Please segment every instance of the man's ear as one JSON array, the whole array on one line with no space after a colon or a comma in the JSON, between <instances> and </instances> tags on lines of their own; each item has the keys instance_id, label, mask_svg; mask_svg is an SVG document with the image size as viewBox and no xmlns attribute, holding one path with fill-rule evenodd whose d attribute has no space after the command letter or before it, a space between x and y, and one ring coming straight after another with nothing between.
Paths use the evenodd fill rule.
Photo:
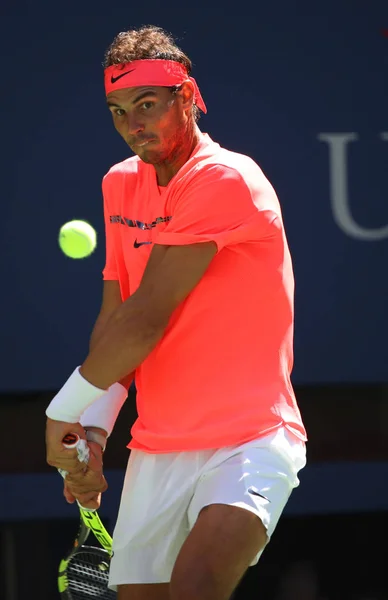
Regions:
<instances>
[{"instance_id":1,"label":"man's ear","mask_svg":"<svg viewBox=\"0 0 388 600\"><path fill-rule=\"evenodd\" d=\"M194 84L189 80L184 82L180 88L177 93L181 96L182 100L182 108L185 110L190 110L194 103L194 95L195 91L194 88Z\"/></svg>"}]
</instances>

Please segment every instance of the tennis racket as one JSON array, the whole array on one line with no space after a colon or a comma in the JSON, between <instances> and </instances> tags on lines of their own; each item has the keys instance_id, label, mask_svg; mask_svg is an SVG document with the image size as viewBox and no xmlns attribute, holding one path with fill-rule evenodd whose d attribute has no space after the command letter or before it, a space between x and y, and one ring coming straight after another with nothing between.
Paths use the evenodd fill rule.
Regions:
<instances>
[{"instance_id":1,"label":"tennis racket","mask_svg":"<svg viewBox=\"0 0 388 600\"><path fill-rule=\"evenodd\" d=\"M78 502L80 513L80 526L71 550L65 558L60 561L58 579L58 587L61 599L70 600L90 600L91 598L101 600L112 600L116 599L116 593L108 589L110 560L112 555L112 539L100 520L97 511L83 508ZM78 457L81 462L87 463L89 456L89 448L85 440L81 439L77 434L69 434L62 440L66 448L77 448ZM91 531L102 547L84 545ZM66 471L58 470L62 476L66 477Z\"/></svg>"}]
</instances>

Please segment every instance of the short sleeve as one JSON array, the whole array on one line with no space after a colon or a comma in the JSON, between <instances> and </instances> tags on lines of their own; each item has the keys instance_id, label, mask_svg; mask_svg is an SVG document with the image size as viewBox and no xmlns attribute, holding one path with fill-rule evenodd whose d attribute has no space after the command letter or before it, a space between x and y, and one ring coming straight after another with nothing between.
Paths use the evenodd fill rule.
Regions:
<instances>
[{"instance_id":1,"label":"short sleeve","mask_svg":"<svg viewBox=\"0 0 388 600\"><path fill-rule=\"evenodd\" d=\"M272 208L273 201L265 202L265 195L273 193L265 186L261 194L259 186L252 192L240 173L235 169L221 165L211 165L197 173L195 177L185 189L179 192L178 197L171 205L172 218L165 229L155 235L154 243L166 245L183 245L211 241L216 243L218 252L226 246L251 241L258 241L271 234L272 225L277 219L278 215Z\"/></svg>"},{"instance_id":2,"label":"short sleeve","mask_svg":"<svg viewBox=\"0 0 388 600\"><path fill-rule=\"evenodd\" d=\"M110 223L109 196L109 192L108 175L106 175L103 180L102 185L102 189L104 205L105 240L106 252L105 265L103 271L103 280L119 280L119 278L115 253L115 243L113 233L113 229Z\"/></svg>"}]
</instances>

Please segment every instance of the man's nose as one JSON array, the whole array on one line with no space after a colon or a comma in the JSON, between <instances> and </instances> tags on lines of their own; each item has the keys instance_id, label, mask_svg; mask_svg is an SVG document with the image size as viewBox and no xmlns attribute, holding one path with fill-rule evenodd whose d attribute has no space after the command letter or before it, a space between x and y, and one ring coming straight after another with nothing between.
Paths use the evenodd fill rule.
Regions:
<instances>
[{"instance_id":1,"label":"man's nose","mask_svg":"<svg viewBox=\"0 0 388 600\"><path fill-rule=\"evenodd\" d=\"M138 119L133 115L128 114L127 117L127 131L130 136L134 136L144 131L144 124L140 123Z\"/></svg>"}]
</instances>

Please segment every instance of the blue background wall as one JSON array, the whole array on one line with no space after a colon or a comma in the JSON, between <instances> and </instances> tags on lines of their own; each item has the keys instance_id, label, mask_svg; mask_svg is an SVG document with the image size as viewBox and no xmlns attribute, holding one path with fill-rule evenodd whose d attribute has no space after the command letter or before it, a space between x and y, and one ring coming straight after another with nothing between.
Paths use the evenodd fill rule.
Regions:
<instances>
[{"instance_id":1,"label":"blue background wall","mask_svg":"<svg viewBox=\"0 0 388 600\"><path fill-rule=\"evenodd\" d=\"M227 148L251 155L261 166L274 185L282 203L296 274L295 383L386 382L388 218L388 150L387 89L388 39L383 30L388 28L388 3L384 1L330 0L314 5L306 0L298 2L226 4L215 1L183 7L180 2L161 3L151 0L144 5L133 3L108 6L98 2L82 4L84 17L55 13L52 3L5 2L1 8L0 37L2 68L0 127L2 140L0 255L2 277L0 355L0 391L57 389L86 353L89 334L99 308L104 250L102 215L101 179L110 166L128 156L128 149L115 132L105 105L101 64L105 49L120 30L151 22L171 31L194 62L194 73L208 107L208 115L200 120L200 127ZM100 244L91 258L74 262L61 254L57 244L58 227L75 217L87 220L97 229ZM355 134L346 147L346 157L329 165L335 134ZM334 217L345 203L362 231L355 234ZM349 188L346 195L333 185L342 173Z\"/></svg>"}]
</instances>

